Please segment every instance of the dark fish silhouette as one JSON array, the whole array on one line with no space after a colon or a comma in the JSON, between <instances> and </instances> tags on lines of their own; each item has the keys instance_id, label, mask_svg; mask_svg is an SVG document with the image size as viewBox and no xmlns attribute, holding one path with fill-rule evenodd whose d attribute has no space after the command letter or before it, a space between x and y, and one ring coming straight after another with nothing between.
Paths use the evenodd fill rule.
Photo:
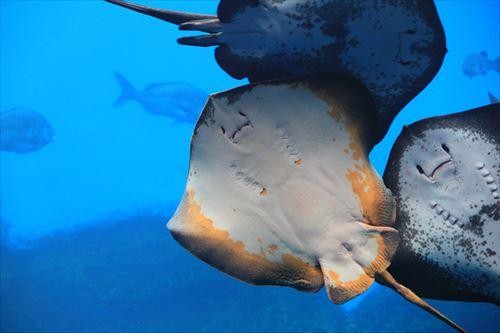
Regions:
<instances>
[{"instance_id":1,"label":"dark fish silhouette","mask_svg":"<svg viewBox=\"0 0 500 333\"><path fill-rule=\"evenodd\" d=\"M23 154L37 151L41 149L51 142L55 133L47 119L39 113L34 111L19 107L8 110L4 112L0 113L0 150L13 152Z\"/></svg>"},{"instance_id":2,"label":"dark fish silhouette","mask_svg":"<svg viewBox=\"0 0 500 333\"><path fill-rule=\"evenodd\" d=\"M220 0L217 16L186 13L158 9L132 4L119 0L106 1L179 25L181 30L195 30L207 32L207 35L180 38L178 43L197 46L216 46L215 55L217 62L228 73L237 79L247 78L252 82L302 75L324 75L339 73L351 75L366 85L374 98L378 114L378 136L382 137L396 114L429 83L440 67L446 50L444 33L433 1L377 1L289 0L248 0L242 1Z\"/></svg>"},{"instance_id":3,"label":"dark fish silhouette","mask_svg":"<svg viewBox=\"0 0 500 333\"><path fill-rule=\"evenodd\" d=\"M384 176L385 182L396 198L397 210L395 228L400 232L401 242L389 270L403 283L425 297L466 301L485 301L500 305L500 203L499 199L500 173L500 104L493 104L484 107L456 114L426 119L415 123L404 129L393 147Z\"/></svg>"},{"instance_id":4,"label":"dark fish silhouette","mask_svg":"<svg viewBox=\"0 0 500 333\"><path fill-rule=\"evenodd\" d=\"M197 121L200 111L203 107L207 98L207 94L201 90L188 84L175 82L169 83L157 83L148 85L144 90L136 90L120 73L115 73L116 78L122 90L121 94L115 102L115 106L120 106L130 101L135 100L143 107L145 111L154 115L160 115L175 119L176 121L183 122L194 123Z\"/></svg>"},{"instance_id":5,"label":"dark fish silhouette","mask_svg":"<svg viewBox=\"0 0 500 333\"><path fill-rule=\"evenodd\" d=\"M483 51L479 53L473 53L466 57L462 66L462 70L465 75L471 78L480 75L487 75L488 71L491 70L498 72L500 71L500 56L492 60L488 59L488 53Z\"/></svg>"}]
</instances>

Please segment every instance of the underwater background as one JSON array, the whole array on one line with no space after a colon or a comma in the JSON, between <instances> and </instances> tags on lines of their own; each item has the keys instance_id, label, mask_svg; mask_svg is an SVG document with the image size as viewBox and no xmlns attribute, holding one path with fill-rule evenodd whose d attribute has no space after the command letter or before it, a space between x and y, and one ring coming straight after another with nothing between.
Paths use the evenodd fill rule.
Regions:
<instances>
[{"instance_id":1,"label":"underwater background","mask_svg":"<svg viewBox=\"0 0 500 333\"><path fill-rule=\"evenodd\" d=\"M167 116L189 99L198 113L207 94L225 90L247 83L232 79L216 65L212 48L192 48L178 45L175 41L181 34L174 26L98 1L47 1L1 0L0 8L0 112L25 115L21 110L32 110L43 116L49 124L22 119L30 126L50 126L50 139L38 141L39 146L32 151L0 151L0 210L1 226L0 281L0 332L163 332L167 331L226 332L448 332L449 328L388 289L375 283L365 294L342 306L331 305L325 293L310 294L283 287L256 287L237 281L201 262L175 242L165 227L183 193L188 168L190 139L195 123ZM458 112L489 104L488 93L500 97L500 74L494 70L472 77L465 75L462 66L467 56L485 51L490 60L500 56L500 1L436 1L446 35L448 52L437 76L396 118L387 136L372 152L371 160L382 175L392 145L404 125L427 117ZM490 304L430 300L432 304L472 332L500 332L500 307ZM216 13L217 1L141 1L146 5L204 13ZM154 114L156 105L146 98L164 94L162 107L167 113ZM34 131L44 139L47 132Z\"/></svg>"}]
</instances>

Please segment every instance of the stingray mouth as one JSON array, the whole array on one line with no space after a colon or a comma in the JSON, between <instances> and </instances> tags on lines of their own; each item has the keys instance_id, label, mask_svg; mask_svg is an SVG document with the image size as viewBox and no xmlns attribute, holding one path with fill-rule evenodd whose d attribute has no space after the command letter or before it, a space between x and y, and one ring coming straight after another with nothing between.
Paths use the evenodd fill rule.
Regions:
<instances>
[{"instance_id":1,"label":"stingray mouth","mask_svg":"<svg viewBox=\"0 0 500 333\"><path fill-rule=\"evenodd\" d=\"M221 126L220 129L221 133L230 141L235 144L239 143L241 139L251 132L254 127L252 123L245 113L241 112L237 112L239 119L234 120L232 124L229 123L224 126Z\"/></svg>"},{"instance_id":2,"label":"stingray mouth","mask_svg":"<svg viewBox=\"0 0 500 333\"><path fill-rule=\"evenodd\" d=\"M425 166L425 171L421 164L416 165L418 172L423 175L431 181L434 181L437 174L445 172L442 170L445 169L452 164L453 160L450 151L449 147L444 143L440 145L442 149L445 154L440 159L432 161L428 161L432 164L436 163L435 167L431 169L430 165ZM429 168L426 167L429 166Z\"/></svg>"},{"instance_id":3,"label":"stingray mouth","mask_svg":"<svg viewBox=\"0 0 500 333\"><path fill-rule=\"evenodd\" d=\"M427 178L432 181L434 180L436 175L441 171L451 164L452 160L453 159L448 159L446 160L441 162L435 167L434 167L430 173L425 172L421 165L416 165L416 167L419 173Z\"/></svg>"},{"instance_id":4,"label":"stingray mouth","mask_svg":"<svg viewBox=\"0 0 500 333\"><path fill-rule=\"evenodd\" d=\"M233 132L228 135L229 139L234 142L237 142L238 140L247 129L251 129L252 127L252 123L251 125L250 121L248 121L238 126Z\"/></svg>"},{"instance_id":5,"label":"stingray mouth","mask_svg":"<svg viewBox=\"0 0 500 333\"><path fill-rule=\"evenodd\" d=\"M451 163L453 161L450 159L447 160L439 164L434 168L429 176L429 178L433 179L435 175L439 170L443 168L447 165Z\"/></svg>"}]
</instances>

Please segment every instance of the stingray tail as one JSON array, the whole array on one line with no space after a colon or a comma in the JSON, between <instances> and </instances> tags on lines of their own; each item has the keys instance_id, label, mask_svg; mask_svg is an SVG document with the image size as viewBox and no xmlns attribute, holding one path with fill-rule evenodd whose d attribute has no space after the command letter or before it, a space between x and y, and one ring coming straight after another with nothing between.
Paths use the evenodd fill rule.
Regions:
<instances>
[{"instance_id":1,"label":"stingray tail","mask_svg":"<svg viewBox=\"0 0 500 333\"><path fill-rule=\"evenodd\" d=\"M222 24L217 17L213 15L199 14L159 9L135 4L119 0L104 0L110 3L147 15L179 26L180 30L193 30L210 33L208 35L194 36L179 38L178 42L183 45L200 46L211 46L220 45L219 36L222 29Z\"/></svg>"},{"instance_id":2,"label":"stingray tail","mask_svg":"<svg viewBox=\"0 0 500 333\"><path fill-rule=\"evenodd\" d=\"M136 90L129 82L124 76L117 72L115 72L115 76L121 88L121 92L120 96L116 99L114 106L117 107L124 105L127 102L136 98Z\"/></svg>"},{"instance_id":3,"label":"stingray tail","mask_svg":"<svg viewBox=\"0 0 500 333\"><path fill-rule=\"evenodd\" d=\"M418 296L412 291L406 287L398 283L389 272L385 271L381 273L377 273L375 277L378 282L394 290L410 302L416 305L445 323L453 328L459 332L467 332L457 324L448 318L436 309L422 299Z\"/></svg>"},{"instance_id":4,"label":"stingray tail","mask_svg":"<svg viewBox=\"0 0 500 333\"><path fill-rule=\"evenodd\" d=\"M176 11L166 10L153 8L145 6L135 4L120 0L105 0L105 1L128 9L150 16L157 18L164 21L178 25L190 21L200 20L207 19L216 19L217 17L212 15L198 14Z\"/></svg>"}]
</instances>

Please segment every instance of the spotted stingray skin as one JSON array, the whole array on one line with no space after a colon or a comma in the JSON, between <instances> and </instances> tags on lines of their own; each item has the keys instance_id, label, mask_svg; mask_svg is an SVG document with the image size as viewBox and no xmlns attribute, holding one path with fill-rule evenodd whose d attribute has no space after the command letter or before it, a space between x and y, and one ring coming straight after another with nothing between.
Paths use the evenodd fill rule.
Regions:
<instances>
[{"instance_id":1,"label":"spotted stingray skin","mask_svg":"<svg viewBox=\"0 0 500 333\"><path fill-rule=\"evenodd\" d=\"M429 83L439 69L446 51L444 33L434 5L432 1L388 1L276 0L242 1L222 0L218 9L218 16L222 25L217 41L216 59L221 67L235 78L248 78L253 82L282 77L312 74L343 73L353 76L365 84L373 95L379 116L379 125L382 136L396 114Z\"/></svg>"},{"instance_id":2,"label":"spotted stingray skin","mask_svg":"<svg viewBox=\"0 0 500 333\"><path fill-rule=\"evenodd\" d=\"M500 104L496 104L456 114L423 120L405 128L393 147L384 176L384 181L394 194L397 202L397 217L396 226L401 236L401 243L390 270L401 282L425 297L471 301L486 301L500 304L500 203L499 199L500 165Z\"/></svg>"}]
</instances>

